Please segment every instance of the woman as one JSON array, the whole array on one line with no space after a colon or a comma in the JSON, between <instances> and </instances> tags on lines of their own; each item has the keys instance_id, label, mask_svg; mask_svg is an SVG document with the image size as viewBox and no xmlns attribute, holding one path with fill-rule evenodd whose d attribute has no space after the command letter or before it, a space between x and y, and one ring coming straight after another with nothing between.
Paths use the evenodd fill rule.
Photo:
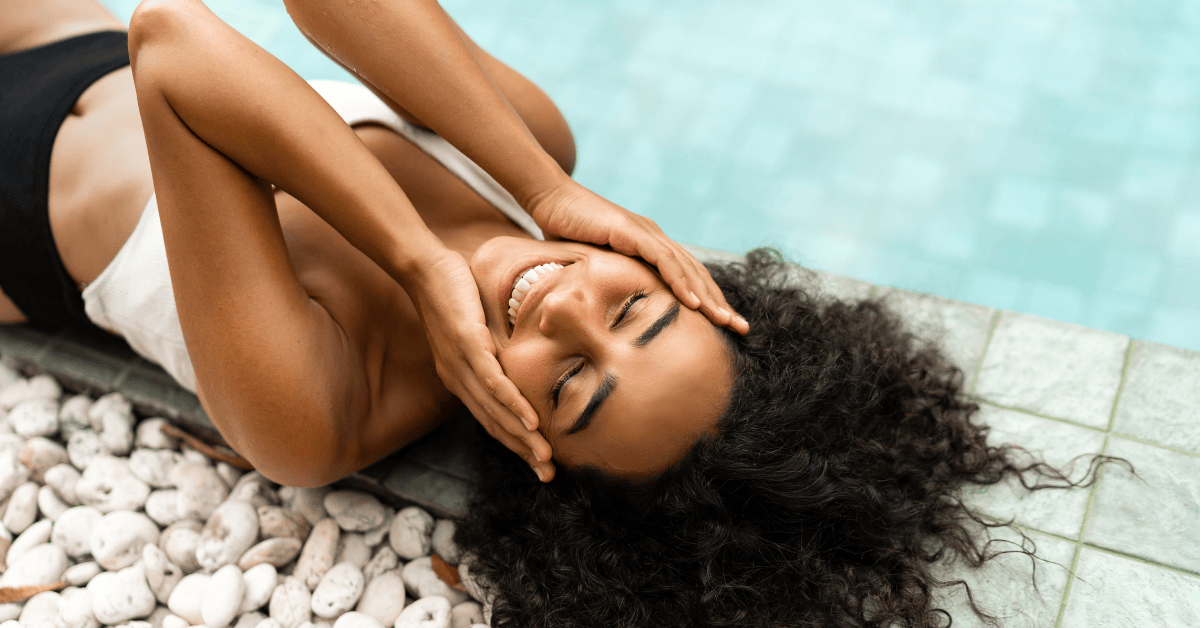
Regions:
<instances>
[{"instance_id":1,"label":"woman","mask_svg":"<svg viewBox=\"0 0 1200 628\"><path fill-rule=\"evenodd\" d=\"M293 485L320 485L353 471L430 430L463 400L492 435L482 486L458 537L490 584L499 626L718 626L939 625L931 564L952 553L977 566L992 555L965 524L979 522L954 497L963 482L987 484L1030 470L1070 486L1065 476L1041 464L1017 469L1007 448L989 447L961 392L961 375L931 346L916 341L880 304L830 301L788 278L787 266L768 252L754 252L746 264L712 268L716 281L652 226L569 182L574 149L563 119L539 90L473 45L431 0L372 4L288 3L294 19L313 40L364 78L379 98L345 86L309 85L192 0L163 0L138 7L129 34L132 68L119 55L120 26L90 0L57 0L58 5L8 0L0 28L0 79L26 81L3 93L5 164L0 234L21 233L0 246L3 320L79 318L78 310L122 335L196 390L224 437L268 477ZM653 265L587 243L537 241L529 217L550 233L638 254ZM500 445L519 453L546 482L560 465L557 481L536 483Z\"/></svg>"}]
</instances>

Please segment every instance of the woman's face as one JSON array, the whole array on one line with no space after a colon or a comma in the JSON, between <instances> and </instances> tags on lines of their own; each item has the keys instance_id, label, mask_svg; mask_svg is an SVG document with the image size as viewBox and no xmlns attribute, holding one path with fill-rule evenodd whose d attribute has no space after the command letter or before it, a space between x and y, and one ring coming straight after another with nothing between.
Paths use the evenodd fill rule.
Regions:
<instances>
[{"instance_id":1,"label":"woman's face","mask_svg":"<svg viewBox=\"0 0 1200 628\"><path fill-rule=\"evenodd\" d=\"M625 477L650 477L679 459L700 436L712 432L725 407L733 378L731 362L723 337L705 316L682 305L657 273L644 262L600 248L572 242L544 242L504 237L489 240L475 252L470 265L479 289L487 321L503 369L537 411L540 431L553 447L555 460L569 466L590 466ZM515 325L510 322L509 309L515 282L530 269L549 263L562 266L544 273L519 297Z\"/></svg>"}]
</instances>

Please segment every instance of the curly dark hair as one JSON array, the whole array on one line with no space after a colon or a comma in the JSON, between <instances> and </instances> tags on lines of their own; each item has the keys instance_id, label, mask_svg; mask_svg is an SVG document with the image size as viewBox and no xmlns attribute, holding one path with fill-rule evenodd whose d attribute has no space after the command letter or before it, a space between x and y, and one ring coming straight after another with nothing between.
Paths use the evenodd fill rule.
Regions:
<instances>
[{"instance_id":1,"label":"curly dark hair","mask_svg":"<svg viewBox=\"0 0 1200 628\"><path fill-rule=\"evenodd\" d=\"M483 439L481 483L455 538L472 555L470 568L488 581L495 601L493 625L531 627L901 626L922 627L950 625L949 613L934 606L934 589L966 582L938 580L930 567L955 555L976 568L1000 553L977 539L979 526L1004 526L971 513L957 497L963 483L990 485L1014 475L1029 489L1088 485L1105 457L1097 456L1080 482L1040 461L1019 465L1015 446L988 446L987 427L971 420L978 406L963 395L963 376L933 344L914 337L880 299L849 303L822 296L812 275L784 262L777 252L760 249L749 254L746 262L709 267L731 305L751 322L749 336L729 339L737 373L728 408L718 424L718 434L700 439L678 463L651 483L631 484L590 469L561 469L553 483L539 484L520 459L489 439Z\"/></svg>"}]
</instances>

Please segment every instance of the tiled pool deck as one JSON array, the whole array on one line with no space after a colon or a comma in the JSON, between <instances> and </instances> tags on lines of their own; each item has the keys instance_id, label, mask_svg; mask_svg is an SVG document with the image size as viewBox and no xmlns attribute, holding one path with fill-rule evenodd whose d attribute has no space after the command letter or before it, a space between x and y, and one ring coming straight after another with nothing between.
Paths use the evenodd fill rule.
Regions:
<instances>
[{"instance_id":1,"label":"tiled pool deck","mask_svg":"<svg viewBox=\"0 0 1200 628\"><path fill-rule=\"evenodd\" d=\"M1036 588L1032 580L1033 562L1019 555L1007 554L978 571L947 568L972 584L976 599L1008 628L1200 627L1200 354L1042 318L888 288L834 275L822 276L828 291L845 299L857 299L882 293L925 336L939 341L966 372L970 393L980 400L995 443L1018 443L1060 466L1081 455L1102 453L1125 458L1136 467L1138 478L1110 465L1093 487L1028 493L1013 483L966 491L965 499L987 517L1013 521L1037 545ZM0 357L25 369L49 371L74 388L124 391L144 412L171 416L198 431L210 426L194 396L174 386L166 375L118 343L102 343L65 334L49 336L21 327L0 327ZM470 417L460 415L433 435L352 478L353 482L446 514L462 511L470 474L461 441L470 431ZM958 627L982 625L966 607L965 595L951 591L946 600ZM992 532L995 539L1020 542L1019 535L1005 529ZM1074 478L1086 472L1086 464L1075 464Z\"/></svg>"}]
</instances>

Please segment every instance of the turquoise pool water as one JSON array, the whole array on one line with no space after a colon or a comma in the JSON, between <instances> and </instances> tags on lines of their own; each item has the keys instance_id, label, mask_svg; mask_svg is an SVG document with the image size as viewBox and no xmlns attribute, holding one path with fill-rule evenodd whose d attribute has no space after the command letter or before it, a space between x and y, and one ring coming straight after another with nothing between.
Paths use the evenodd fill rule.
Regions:
<instances>
[{"instance_id":1,"label":"turquoise pool water","mask_svg":"<svg viewBox=\"0 0 1200 628\"><path fill-rule=\"evenodd\" d=\"M445 0L444 6L480 44L539 83L557 100L575 130L579 148L578 179L604 195L655 219L676 239L733 251L771 244L806 265L877 282L1086 325L1193 349L1200 345L1200 0L610 0ZM212 0L216 13L310 79L346 77L296 32L279 1ZM136 2L109 0L105 3L126 19Z\"/></svg>"}]
</instances>

